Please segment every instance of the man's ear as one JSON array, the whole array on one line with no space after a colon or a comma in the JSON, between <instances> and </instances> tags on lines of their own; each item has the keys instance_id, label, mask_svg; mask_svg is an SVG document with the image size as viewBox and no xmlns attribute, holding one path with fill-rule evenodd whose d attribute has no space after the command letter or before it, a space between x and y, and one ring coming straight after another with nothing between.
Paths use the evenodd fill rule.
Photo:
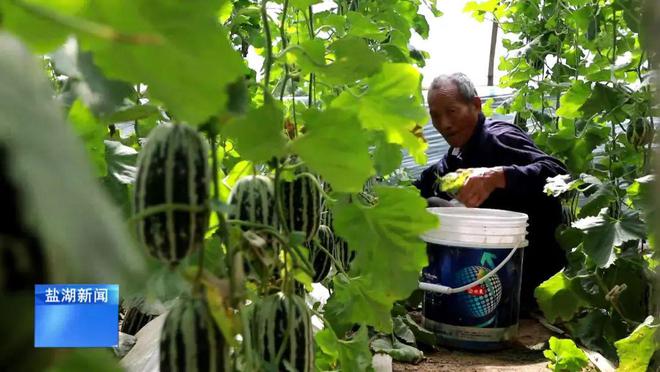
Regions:
<instances>
[{"instance_id":1,"label":"man's ear","mask_svg":"<svg viewBox=\"0 0 660 372\"><path fill-rule=\"evenodd\" d=\"M481 112L482 110L482 102L480 97L477 96L473 98L473 102L472 103L477 112Z\"/></svg>"}]
</instances>

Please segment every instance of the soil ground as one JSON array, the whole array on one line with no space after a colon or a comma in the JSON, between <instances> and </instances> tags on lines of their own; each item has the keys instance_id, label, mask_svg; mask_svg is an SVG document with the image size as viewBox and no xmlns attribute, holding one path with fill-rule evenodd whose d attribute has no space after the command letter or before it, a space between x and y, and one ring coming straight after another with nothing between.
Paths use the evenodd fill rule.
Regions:
<instances>
[{"instance_id":1,"label":"soil ground","mask_svg":"<svg viewBox=\"0 0 660 372\"><path fill-rule=\"evenodd\" d=\"M543 351L547 346L547 340L554 334L534 319L521 319L519 326L519 335L516 342L509 349L493 352L483 352L479 353L445 349L441 348L432 352L425 352L425 359L417 365L393 362L393 371L397 372L412 371L424 372L437 371L455 371L478 372L486 371L490 372L501 371L523 371L527 372L548 371L547 366L548 361L543 355Z\"/></svg>"}]
</instances>

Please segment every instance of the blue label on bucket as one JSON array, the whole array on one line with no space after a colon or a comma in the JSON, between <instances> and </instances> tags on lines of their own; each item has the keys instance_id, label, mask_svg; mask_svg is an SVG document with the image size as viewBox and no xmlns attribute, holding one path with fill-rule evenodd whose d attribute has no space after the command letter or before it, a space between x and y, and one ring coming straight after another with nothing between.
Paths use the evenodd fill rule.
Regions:
<instances>
[{"instance_id":1,"label":"blue label on bucket","mask_svg":"<svg viewBox=\"0 0 660 372\"><path fill-rule=\"evenodd\" d=\"M424 318L438 323L463 327L488 328L505 328L517 324L518 320L520 288L522 269L522 248L497 272L481 283L462 292L448 295L426 291L424 299ZM455 247L428 243L427 250L430 265L423 270L423 282L438 284L454 288L465 286L482 278L492 270L508 256L510 249L490 249Z\"/></svg>"}]
</instances>

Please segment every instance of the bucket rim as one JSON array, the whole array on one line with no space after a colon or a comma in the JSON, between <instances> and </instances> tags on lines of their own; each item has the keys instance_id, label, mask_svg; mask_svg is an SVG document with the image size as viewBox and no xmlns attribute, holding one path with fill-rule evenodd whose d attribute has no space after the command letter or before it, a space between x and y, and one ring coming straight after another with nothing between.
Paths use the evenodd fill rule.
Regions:
<instances>
[{"instance_id":1,"label":"bucket rim","mask_svg":"<svg viewBox=\"0 0 660 372\"><path fill-rule=\"evenodd\" d=\"M469 219L476 220L492 220L496 218L502 222L504 222L500 220L505 219L511 221L518 221L527 223L528 215L524 213L498 209L482 208L452 207L427 207L426 210L430 213L440 217L444 216L448 217Z\"/></svg>"},{"instance_id":2,"label":"bucket rim","mask_svg":"<svg viewBox=\"0 0 660 372\"><path fill-rule=\"evenodd\" d=\"M419 237L426 243L441 245L451 247L474 249L521 249L525 248L529 245L529 241L525 239L521 241L514 242L508 243L479 243L459 241L443 239L425 235Z\"/></svg>"}]
</instances>

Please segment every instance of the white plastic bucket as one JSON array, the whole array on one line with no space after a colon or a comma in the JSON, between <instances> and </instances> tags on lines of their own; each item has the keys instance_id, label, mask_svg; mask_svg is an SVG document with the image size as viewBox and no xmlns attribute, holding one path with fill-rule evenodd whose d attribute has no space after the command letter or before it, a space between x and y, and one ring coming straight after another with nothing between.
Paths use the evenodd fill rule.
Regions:
<instances>
[{"instance_id":1,"label":"white plastic bucket","mask_svg":"<svg viewBox=\"0 0 660 372\"><path fill-rule=\"evenodd\" d=\"M522 273L522 248L527 246L526 236L527 214L500 210L452 207L427 208L440 219L440 226L420 236L428 244L429 266L425 269L418 288L425 290L424 309L425 326L438 334L439 338L445 345L484 350L498 348L517 334L520 288Z\"/></svg>"}]
</instances>

